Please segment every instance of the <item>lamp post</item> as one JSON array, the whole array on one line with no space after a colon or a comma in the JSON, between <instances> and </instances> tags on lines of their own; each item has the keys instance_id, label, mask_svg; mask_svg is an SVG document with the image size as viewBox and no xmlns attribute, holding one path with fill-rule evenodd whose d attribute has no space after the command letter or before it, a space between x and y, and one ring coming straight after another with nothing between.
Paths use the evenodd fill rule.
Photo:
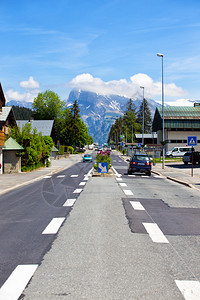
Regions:
<instances>
[{"instance_id":1,"label":"lamp post","mask_svg":"<svg viewBox=\"0 0 200 300\"><path fill-rule=\"evenodd\" d=\"M157 53L157 56L162 58L162 123L163 135L162 140L163 138L163 149L162 147L163 152L162 167L164 170L165 160L165 148L164 143L165 139L164 134L164 87L163 72L163 59L164 55L160 53Z\"/></svg>"},{"instance_id":2,"label":"lamp post","mask_svg":"<svg viewBox=\"0 0 200 300\"><path fill-rule=\"evenodd\" d=\"M144 87L142 86L139 87L142 89L143 89L143 117L142 130L142 144L144 147Z\"/></svg>"}]
</instances>

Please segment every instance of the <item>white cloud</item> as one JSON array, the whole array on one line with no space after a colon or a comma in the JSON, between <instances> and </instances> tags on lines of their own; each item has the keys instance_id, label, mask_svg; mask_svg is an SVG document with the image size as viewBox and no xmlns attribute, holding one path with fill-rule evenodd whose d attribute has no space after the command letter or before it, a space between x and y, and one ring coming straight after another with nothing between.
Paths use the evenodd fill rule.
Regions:
<instances>
[{"instance_id":1,"label":"white cloud","mask_svg":"<svg viewBox=\"0 0 200 300\"><path fill-rule=\"evenodd\" d=\"M96 78L92 76L92 75L88 73L84 73L79 75L72 79L68 86L71 88L85 90L101 94L108 95L114 94L129 97L134 97L142 94L142 90L141 90L140 86L143 86L144 88L145 97L149 98L153 97L157 95L161 96L161 82L154 82L152 78L145 74L140 73L132 76L129 81L125 79L116 80L105 82L100 78ZM164 87L165 96L172 97L178 97L185 96L186 92L180 87L178 87L173 83L165 84Z\"/></svg>"},{"instance_id":2,"label":"white cloud","mask_svg":"<svg viewBox=\"0 0 200 300\"><path fill-rule=\"evenodd\" d=\"M20 82L20 86L27 89L35 89L39 88L39 83L36 81L34 79L31 75L28 80L29 81L22 81Z\"/></svg>"},{"instance_id":3,"label":"white cloud","mask_svg":"<svg viewBox=\"0 0 200 300\"><path fill-rule=\"evenodd\" d=\"M39 83L36 81L34 79L31 75L27 81L22 81L20 82L20 86L27 90L23 93L21 93L12 89L7 90L5 94L8 101L13 100L18 101L33 102L34 98L37 97L38 93L40 92L39 87Z\"/></svg>"},{"instance_id":4,"label":"white cloud","mask_svg":"<svg viewBox=\"0 0 200 300\"><path fill-rule=\"evenodd\" d=\"M194 100L186 99L176 99L178 100L174 101L167 102L165 103L171 106L194 106L194 102L195 102Z\"/></svg>"}]
</instances>

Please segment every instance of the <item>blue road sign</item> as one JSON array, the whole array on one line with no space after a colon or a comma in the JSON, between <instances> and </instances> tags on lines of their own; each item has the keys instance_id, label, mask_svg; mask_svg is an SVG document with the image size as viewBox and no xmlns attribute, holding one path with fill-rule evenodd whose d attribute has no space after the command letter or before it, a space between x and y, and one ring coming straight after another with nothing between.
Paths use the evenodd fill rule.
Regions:
<instances>
[{"instance_id":1,"label":"blue road sign","mask_svg":"<svg viewBox=\"0 0 200 300\"><path fill-rule=\"evenodd\" d=\"M139 149L142 145L142 143L138 143L137 146Z\"/></svg>"},{"instance_id":2,"label":"blue road sign","mask_svg":"<svg viewBox=\"0 0 200 300\"><path fill-rule=\"evenodd\" d=\"M108 173L108 163L104 162L100 163L98 163L98 173Z\"/></svg>"},{"instance_id":3,"label":"blue road sign","mask_svg":"<svg viewBox=\"0 0 200 300\"><path fill-rule=\"evenodd\" d=\"M120 145L121 146L123 147L124 146L124 142L121 142Z\"/></svg>"},{"instance_id":4,"label":"blue road sign","mask_svg":"<svg viewBox=\"0 0 200 300\"><path fill-rule=\"evenodd\" d=\"M187 142L188 146L197 146L197 136L188 136Z\"/></svg>"}]
</instances>

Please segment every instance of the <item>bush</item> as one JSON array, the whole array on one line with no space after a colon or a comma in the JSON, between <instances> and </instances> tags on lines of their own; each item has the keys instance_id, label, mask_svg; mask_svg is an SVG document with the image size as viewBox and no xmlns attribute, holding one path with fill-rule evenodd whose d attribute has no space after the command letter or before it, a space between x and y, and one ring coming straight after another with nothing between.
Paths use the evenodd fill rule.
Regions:
<instances>
[{"instance_id":1,"label":"bush","mask_svg":"<svg viewBox=\"0 0 200 300\"><path fill-rule=\"evenodd\" d=\"M74 152L74 148L71 146L67 146L67 153L73 154Z\"/></svg>"},{"instance_id":2,"label":"bush","mask_svg":"<svg viewBox=\"0 0 200 300\"><path fill-rule=\"evenodd\" d=\"M104 151L106 152L100 151L101 152L97 153L96 158L96 164L94 166L95 169L99 168L98 167L98 163L103 162L109 163L108 164L108 169L110 169L112 165L111 164L110 151Z\"/></svg>"}]
</instances>

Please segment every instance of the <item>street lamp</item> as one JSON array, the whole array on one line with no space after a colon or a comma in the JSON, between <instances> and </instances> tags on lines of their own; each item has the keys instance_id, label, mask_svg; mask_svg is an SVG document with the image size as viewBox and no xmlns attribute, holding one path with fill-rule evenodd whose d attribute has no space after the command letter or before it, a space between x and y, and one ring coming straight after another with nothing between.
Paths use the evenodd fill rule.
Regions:
<instances>
[{"instance_id":1,"label":"street lamp","mask_svg":"<svg viewBox=\"0 0 200 300\"><path fill-rule=\"evenodd\" d=\"M142 144L144 147L144 87L142 86L139 87L142 89L143 89L143 117L142 130Z\"/></svg>"},{"instance_id":2,"label":"street lamp","mask_svg":"<svg viewBox=\"0 0 200 300\"><path fill-rule=\"evenodd\" d=\"M162 167L164 170L165 158L165 148L164 143L165 139L164 134L164 87L163 72L163 59L164 55L160 53L157 53L157 56L162 58L162 119L163 117L162 123L163 135L162 140L163 138L163 152Z\"/></svg>"}]
</instances>

